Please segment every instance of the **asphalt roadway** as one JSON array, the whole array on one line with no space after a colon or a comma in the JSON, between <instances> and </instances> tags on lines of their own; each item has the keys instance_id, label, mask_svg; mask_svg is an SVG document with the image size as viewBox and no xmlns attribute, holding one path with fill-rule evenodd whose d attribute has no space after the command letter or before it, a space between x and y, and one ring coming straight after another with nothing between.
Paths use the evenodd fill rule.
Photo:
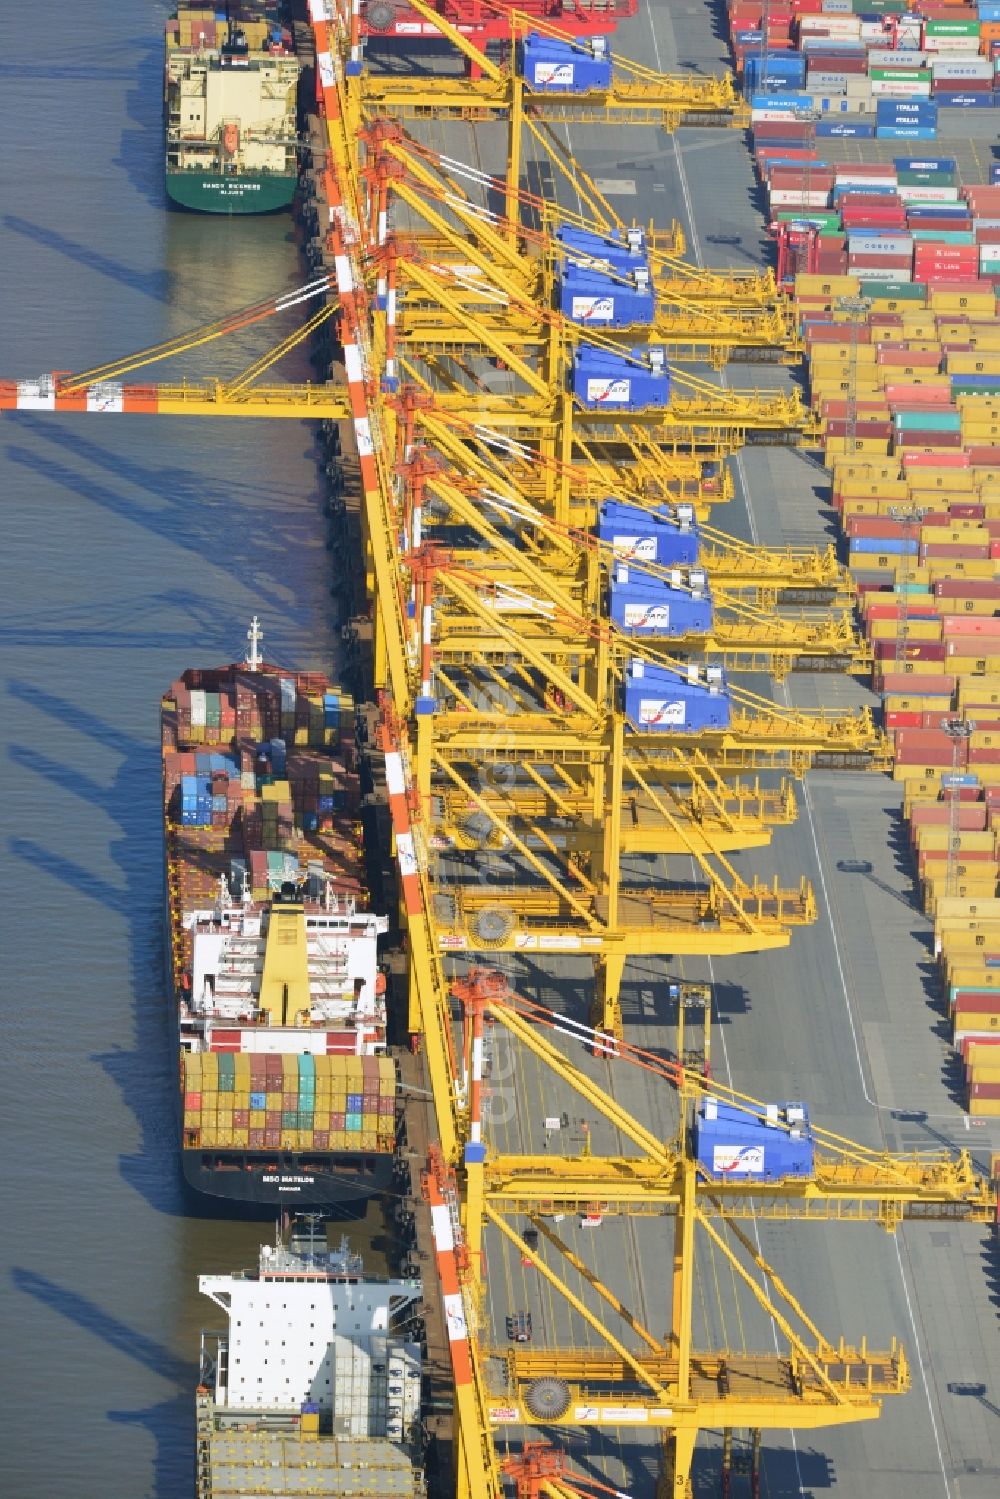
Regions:
<instances>
[{"instance_id":1,"label":"asphalt roadway","mask_svg":"<svg viewBox=\"0 0 1000 1499\"><path fill-rule=\"evenodd\" d=\"M932 961L931 928L915 899L898 786L884 776L816 773L799 790L800 816L793 828L777 830L770 848L733 859L738 869L793 886L805 875L816 889L821 914L814 927L797 931L785 951L735 959L642 961L627 968L623 996L628 1039L651 1049L672 1050L674 1037L665 988L668 977L713 980L716 995L712 1047L715 1075L763 1100L805 1099L817 1121L864 1143L902 1150L968 1146L983 1165L1000 1145L1000 1123L965 1118ZM915 1224L891 1237L874 1227L776 1224L760 1219L752 1227L761 1251L828 1338L884 1348L898 1336L912 1361L913 1388L905 1398L887 1400L879 1421L794 1435L781 1429L765 1432L761 1492L767 1497L834 1494L837 1499L880 1499L904 1489L908 1499L994 1499L1000 1491L1000 1260L994 1240L982 1229ZM713 268L755 266L767 253L760 196L743 135L727 131L683 131L673 140L650 128L573 125L567 144L623 218L684 225L691 258ZM821 469L805 455L755 448L736 459L737 498L713 514L713 524L763 544L824 545L835 533ZM500 1042L494 1061L491 1137L502 1147L574 1154L582 1148L584 1109L519 1049ZM558 1230L651 1330L664 1332L669 1315L670 1222L635 1220L586 1229L573 1220ZM724 18L719 6L642 1L639 15L619 27L612 49L665 72L714 72L727 65ZM596 1335L492 1234L487 1237L490 1299L499 1342L508 1311L532 1311L535 1345L592 1346ZM697 1346L772 1349L785 1346L771 1318L734 1281L728 1265L702 1249L695 1312ZM636 1496L652 1493L658 1454L654 1440L621 1428L558 1434L582 1470ZM531 998L584 1017L590 965L565 958L545 964L506 963L511 979ZM648 1074L574 1053L574 1059L668 1138L677 1119L673 1099ZM432 122L420 130L429 142L491 172L502 162L502 129L469 127ZM794 677L773 695L801 706L845 707L873 699L847 677ZM695 1464L695 1493L717 1493L719 1433L707 1433ZM784 370L751 366L732 370L732 384L767 386L790 379ZM595 1153L610 1147L610 1133L588 1117ZM677 862L649 861L646 874L677 878ZM528 159L524 183L535 190L548 180ZM567 1127L546 1131L543 1120L566 1114ZM525 1430L511 1427L503 1437L516 1447ZM630 1346L635 1342L612 1317L608 1322ZM871 863L869 875L850 870L858 859ZM556 180L547 187L576 204ZM733 1494L748 1493L745 1479L735 1480ZM945 138L966 127L950 121Z\"/></svg>"}]
</instances>

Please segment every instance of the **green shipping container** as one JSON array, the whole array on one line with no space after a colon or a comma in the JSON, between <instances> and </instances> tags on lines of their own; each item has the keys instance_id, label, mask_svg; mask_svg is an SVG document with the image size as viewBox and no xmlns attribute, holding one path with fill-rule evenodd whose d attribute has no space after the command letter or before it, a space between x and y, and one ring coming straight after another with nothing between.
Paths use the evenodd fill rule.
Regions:
<instances>
[{"instance_id":1,"label":"green shipping container","mask_svg":"<svg viewBox=\"0 0 1000 1499\"><path fill-rule=\"evenodd\" d=\"M872 81L904 81L914 83L928 83L932 81L932 73L930 69L915 68L911 69L871 67L869 75Z\"/></svg>"},{"instance_id":2,"label":"green shipping container","mask_svg":"<svg viewBox=\"0 0 1000 1499\"><path fill-rule=\"evenodd\" d=\"M946 37L950 36L975 37L980 36L980 24L978 20L931 18L924 22L925 35Z\"/></svg>"},{"instance_id":3,"label":"green shipping container","mask_svg":"<svg viewBox=\"0 0 1000 1499\"><path fill-rule=\"evenodd\" d=\"M955 185L955 173L950 170L931 170L901 169L896 172L898 185L926 185L949 186Z\"/></svg>"},{"instance_id":4,"label":"green shipping container","mask_svg":"<svg viewBox=\"0 0 1000 1499\"><path fill-rule=\"evenodd\" d=\"M873 297L880 305L880 310L887 310L884 305L886 302L925 301L927 289L925 283L885 282L873 288Z\"/></svg>"},{"instance_id":5,"label":"green shipping container","mask_svg":"<svg viewBox=\"0 0 1000 1499\"><path fill-rule=\"evenodd\" d=\"M925 409L920 411L898 412L894 419L895 428L901 432L916 430L926 430L940 432L961 431L961 414L957 411L929 411Z\"/></svg>"},{"instance_id":6,"label":"green shipping container","mask_svg":"<svg viewBox=\"0 0 1000 1499\"><path fill-rule=\"evenodd\" d=\"M851 0L851 9L853 14L904 14L910 9L909 0Z\"/></svg>"},{"instance_id":7,"label":"green shipping container","mask_svg":"<svg viewBox=\"0 0 1000 1499\"><path fill-rule=\"evenodd\" d=\"M800 222L805 220L819 227L821 235L826 232L841 233L841 224L839 212L834 210L810 209L803 211L789 210L780 210L777 214L777 222Z\"/></svg>"},{"instance_id":8,"label":"green shipping container","mask_svg":"<svg viewBox=\"0 0 1000 1499\"><path fill-rule=\"evenodd\" d=\"M915 229L910 231L914 242L923 241L956 245L972 245L976 243L974 232L963 230L921 230Z\"/></svg>"}]
</instances>

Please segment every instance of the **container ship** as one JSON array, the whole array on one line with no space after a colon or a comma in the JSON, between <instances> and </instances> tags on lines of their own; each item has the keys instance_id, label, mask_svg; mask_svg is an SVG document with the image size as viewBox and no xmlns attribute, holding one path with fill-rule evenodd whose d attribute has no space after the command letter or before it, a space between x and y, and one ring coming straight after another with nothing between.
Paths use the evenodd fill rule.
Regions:
<instances>
[{"instance_id":1,"label":"container ship","mask_svg":"<svg viewBox=\"0 0 1000 1499\"><path fill-rule=\"evenodd\" d=\"M266 0L232 0L223 8L182 3L166 26L164 95L166 187L169 198L185 208L213 213L261 213L283 209L291 203L297 183L297 97L300 66L291 29L283 23L279 6Z\"/></svg>"},{"instance_id":2,"label":"container ship","mask_svg":"<svg viewBox=\"0 0 1000 1499\"><path fill-rule=\"evenodd\" d=\"M388 920L368 910L352 700L321 675L286 672L262 661L260 625L252 620L246 661L213 669L186 671L160 704L171 983L178 1034L182 1158L185 1181L196 1191L242 1203L328 1205L362 1199L385 1189L391 1179L396 1119L396 1068L386 1053L386 985L376 948Z\"/></svg>"},{"instance_id":3,"label":"container ship","mask_svg":"<svg viewBox=\"0 0 1000 1499\"><path fill-rule=\"evenodd\" d=\"M196 1396L197 1497L203 1499L239 1494L252 1499L295 1494L333 1494L343 1499L422 1499L426 1491L421 1461L421 1350L417 1335L421 1282L366 1277L361 1260L342 1247L332 1252L301 1223L295 1223L289 1242L262 1246L257 1269L230 1275L201 1275L199 1285L227 1319L224 1330L202 1333L200 1380Z\"/></svg>"}]
</instances>

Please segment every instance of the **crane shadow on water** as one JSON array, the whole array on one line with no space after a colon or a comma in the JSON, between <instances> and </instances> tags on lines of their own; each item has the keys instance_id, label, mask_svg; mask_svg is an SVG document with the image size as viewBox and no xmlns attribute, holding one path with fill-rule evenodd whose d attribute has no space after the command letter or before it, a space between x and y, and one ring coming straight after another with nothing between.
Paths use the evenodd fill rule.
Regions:
<instances>
[{"instance_id":1,"label":"crane shadow on water","mask_svg":"<svg viewBox=\"0 0 1000 1499\"><path fill-rule=\"evenodd\" d=\"M174 289L174 275L167 270L142 271L110 257L55 230L13 214L4 214L1 221L5 228L31 241L44 249L53 251L89 271L93 271L128 288L163 303L172 304Z\"/></svg>"},{"instance_id":2,"label":"crane shadow on water","mask_svg":"<svg viewBox=\"0 0 1000 1499\"><path fill-rule=\"evenodd\" d=\"M192 1489L194 1417L191 1391L196 1369L175 1356L168 1349L124 1323L87 1298L25 1267L13 1266L10 1275L16 1288L103 1342L116 1353L133 1360L174 1387L175 1393L167 1400L140 1410L107 1410L107 1419L115 1423L145 1427L156 1443L151 1494L157 1499L171 1499Z\"/></svg>"},{"instance_id":3,"label":"crane shadow on water","mask_svg":"<svg viewBox=\"0 0 1000 1499\"><path fill-rule=\"evenodd\" d=\"M201 559L209 558L251 589L261 605L289 616L302 609L282 591L279 581L289 581L289 561L305 544L315 517L306 506L299 507L294 518L276 509L256 510L266 496L247 494L245 486L237 483L207 485L193 470L147 466L70 432L66 427L53 425L43 432L47 439L74 455L74 467L26 447L8 445L7 457L71 495L76 495L115 516L148 530L158 541L167 542ZM80 459L102 466L123 483L138 487L147 501L160 501L160 506L141 502L121 489L78 471Z\"/></svg>"}]
</instances>

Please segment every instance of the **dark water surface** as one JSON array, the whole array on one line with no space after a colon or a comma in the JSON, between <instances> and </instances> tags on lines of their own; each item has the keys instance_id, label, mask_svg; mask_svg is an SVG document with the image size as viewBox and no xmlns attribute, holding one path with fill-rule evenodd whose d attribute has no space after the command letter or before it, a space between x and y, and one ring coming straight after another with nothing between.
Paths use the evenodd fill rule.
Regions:
<instances>
[{"instance_id":1,"label":"dark water surface","mask_svg":"<svg viewBox=\"0 0 1000 1499\"><path fill-rule=\"evenodd\" d=\"M214 1309L196 1293L197 1272L234 1267L251 1259L261 1227L187 1213L176 1173L170 1104L173 1075L163 997L158 732L158 695L184 666L237 655L251 611L261 613L270 655L286 664L328 669L333 635L313 432L306 423L27 414L0 418L2 847L0 1065L3 1213L0 1290L4 1352L0 1377L0 1491L9 1499L173 1499L192 1491L192 1398L199 1325ZM0 102L0 377L92 367L301 281L291 217L227 220L167 212L161 179L161 36L168 5L141 0L52 0L44 6L4 5ZM206 352L166 371L208 374L239 369L266 345L260 332L233 351ZM287 376L305 378L309 367L293 358Z\"/></svg>"}]
</instances>

